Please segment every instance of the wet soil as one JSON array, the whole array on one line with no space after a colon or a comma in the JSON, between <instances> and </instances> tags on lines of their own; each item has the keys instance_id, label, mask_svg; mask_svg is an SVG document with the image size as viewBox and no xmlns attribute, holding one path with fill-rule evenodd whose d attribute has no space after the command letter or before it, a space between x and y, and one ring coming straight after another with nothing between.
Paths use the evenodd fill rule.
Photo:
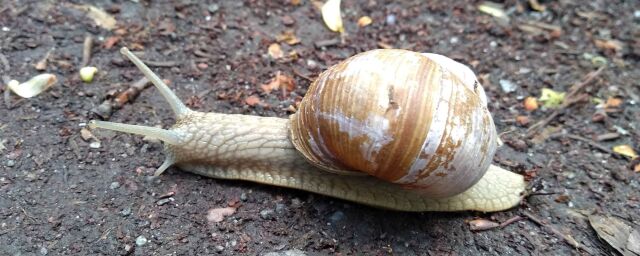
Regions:
<instances>
[{"instance_id":1,"label":"wet soil","mask_svg":"<svg viewBox=\"0 0 640 256\"><path fill-rule=\"evenodd\" d=\"M23 81L41 72L57 74L59 84L39 96L25 100L6 92L0 110L0 255L235 255L254 255L298 249L309 255L608 255L617 253L597 236L587 217L593 214L616 215L638 225L640 174L634 172L629 159L607 151L616 145L628 145L640 150L639 61L640 51L640 1L539 1L547 8L542 12L532 9L528 1L504 1L510 20L501 21L477 10L478 1L342 1L346 33L342 37L326 28L312 1L231 1L73 1L102 8L119 22L113 30L103 29L72 4L55 1L2 0L0 6L0 65L4 92L7 79ZM153 68L191 108L201 111L287 117L317 74L348 56L370 49L389 47L444 54L471 66L486 88L495 122L506 145L499 149L494 162L528 177L529 189L520 206L501 213L405 213L378 209L304 192L246 182L214 180L171 168L157 179L151 175L163 160L162 145L141 137L95 130L95 138L82 139L81 128L97 115L93 110L140 79L142 74L118 53L125 45L153 63ZM554 112L543 108L528 113L522 106L523 97L538 97L543 87L565 92L601 65L606 69L579 93L602 99L619 96L624 103L606 111L606 118L594 114L603 112L588 97L565 109L533 137L526 137L528 127ZM108 116L109 121L167 127L174 121L169 107L156 90L149 87ZM94 37L90 65L100 68L93 82L85 85L77 75L83 56L83 43L88 35ZM274 61L266 50L288 29L301 41L294 45L278 42L286 57ZM471 231L467 221L480 218L501 222L519 216L523 218L509 225L485 231ZM262 88L279 72L296 80L293 90L265 92ZM215 224L207 220L208 210L231 205L241 205L234 214ZM374 21L370 26L358 27L357 19L368 14ZM49 53L48 63L42 72L33 67ZM551 229L575 240L582 249L577 249ZM598 135L618 133L617 139L598 141ZM517 116L528 116L529 125L517 123ZM532 222L527 215L541 219L544 227Z\"/></svg>"}]
</instances>

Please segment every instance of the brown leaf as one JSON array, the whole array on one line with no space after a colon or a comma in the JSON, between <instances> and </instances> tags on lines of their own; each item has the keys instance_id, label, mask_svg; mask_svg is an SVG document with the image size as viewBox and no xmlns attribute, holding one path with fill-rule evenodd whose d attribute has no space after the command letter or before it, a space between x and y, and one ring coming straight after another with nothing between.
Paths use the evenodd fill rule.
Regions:
<instances>
[{"instance_id":1,"label":"brown leaf","mask_svg":"<svg viewBox=\"0 0 640 256\"><path fill-rule=\"evenodd\" d=\"M300 40L295 36L295 32L292 30L286 30L281 34L276 37L277 41L280 42L284 42L288 44L289 45L294 45L300 43Z\"/></svg>"},{"instance_id":2,"label":"brown leaf","mask_svg":"<svg viewBox=\"0 0 640 256\"><path fill-rule=\"evenodd\" d=\"M268 54L274 59L279 59L285 56L279 44L277 43L272 43L268 48Z\"/></svg>"},{"instance_id":3,"label":"brown leaf","mask_svg":"<svg viewBox=\"0 0 640 256\"><path fill-rule=\"evenodd\" d=\"M261 102L260 98L254 95L251 95L245 99L245 103L250 106L254 106L261 103Z\"/></svg>"},{"instance_id":4,"label":"brown leaf","mask_svg":"<svg viewBox=\"0 0 640 256\"><path fill-rule=\"evenodd\" d=\"M623 102L623 100L621 98L617 97L609 97L606 102L606 107L604 108L616 108L620 107L620 106Z\"/></svg>"},{"instance_id":5,"label":"brown leaf","mask_svg":"<svg viewBox=\"0 0 640 256\"><path fill-rule=\"evenodd\" d=\"M277 72L275 77L271 79L269 83L261 85L261 89L265 91L268 95L272 90L277 90L281 88L283 88L286 92L290 92L294 90L295 88L295 81L293 78L286 75L281 74L281 72Z\"/></svg>"},{"instance_id":6,"label":"brown leaf","mask_svg":"<svg viewBox=\"0 0 640 256\"><path fill-rule=\"evenodd\" d=\"M618 52L622 50L624 46L624 43L618 40L595 40L594 42L597 47L602 49L618 51Z\"/></svg>"},{"instance_id":7,"label":"brown leaf","mask_svg":"<svg viewBox=\"0 0 640 256\"><path fill-rule=\"evenodd\" d=\"M372 21L371 17L367 16L363 16L358 19L357 23L359 27L364 27L369 25L373 22Z\"/></svg>"},{"instance_id":8,"label":"brown leaf","mask_svg":"<svg viewBox=\"0 0 640 256\"><path fill-rule=\"evenodd\" d=\"M220 208L210 209L207 214L207 221L215 223L220 222L225 219L224 218L224 217L229 216L235 213L236 212L236 208L232 207L223 207L225 208Z\"/></svg>"},{"instance_id":9,"label":"brown leaf","mask_svg":"<svg viewBox=\"0 0 640 256\"><path fill-rule=\"evenodd\" d=\"M524 126L528 125L530 121L528 116L526 116L520 115L516 117L516 123L522 126Z\"/></svg>"},{"instance_id":10,"label":"brown leaf","mask_svg":"<svg viewBox=\"0 0 640 256\"><path fill-rule=\"evenodd\" d=\"M121 37L119 36L111 36L104 41L103 46L106 49L110 49L120 41Z\"/></svg>"}]
</instances>

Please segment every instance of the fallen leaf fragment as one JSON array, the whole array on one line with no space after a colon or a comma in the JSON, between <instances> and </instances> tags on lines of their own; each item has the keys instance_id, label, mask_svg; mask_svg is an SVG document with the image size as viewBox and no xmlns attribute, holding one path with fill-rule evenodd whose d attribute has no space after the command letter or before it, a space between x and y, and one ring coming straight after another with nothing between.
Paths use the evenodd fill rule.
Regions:
<instances>
[{"instance_id":1,"label":"fallen leaf fragment","mask_svg":"<svg viewBox=\"0 0 640 256\"><path fill-rule=\"evenodd\" d=\"M79 72L82 82L88 83L92 82L95 74L98 70L96 67L84 67L79 70Z\"/></svg>"},{"instance_id":2,"label":"fallen leaf fragment","mask_svg":"<svg viewBox=\"0 0 640 256\"><path fill-rule=\"evenodd\" d=\"M634 161L638 162L634 165L633 170L634 168L634 172L639 173L640 173L640 158L635 158Z\"/></svg>"},{"instance_id":3,"label":"fallen leaf fragment","mask_svg":"<svg viewBox=\"0 0 640 256\"><path fill-rule=\"evenodd\" d=\"M606 102L605 108L617 108L621 106L623 102L623 101L621 98L617 97L609 97Z\"/></svg>"},{"instance_id":4,"label":"fallen leaf fragment","mask_svg":"<svg viewBox=\"0 0 640 256\"><path fill-rule=\"evenodd\" d=\"M596 47L607 50L613 50L618 52L622 50L624 47L624 43L618 40L599 40L595 39L594 42L596 46Z\"/></svg>"},{"instance_id":5,"label":"fallen leaf fragment","mask_svg":"<svg viewBox=\"0 0 640 256\"><path fill-rule=\"evenodd\" d=\"M210 209L207 214L207 220L210 222L216 223L220 222L225 219L224 218L224 217L229 216L235 213L237 208L233 207L223 207L225 208L220 208Z\"/></svg>"},{"instance_id":6,"label":"fallen leaf fragment","mask_svg":"<svg viewBox=\"0 0 640 256\"><path fill-rule=\"evenodd\" d=\"M325 23L328 28L332 31L341 33L344 32L344 29L342 21L341 12L340 6L341 0L329 0L324 3L321 9L322 16Z\"/></svg>"},{"instance_id":7,"label":"fallen leaf fragment","mask_svg":"<svg viewBox=\"0 0 640 256\"><path fill-rule=\"evenodd\" d=\"M617 153L628 157L632 159L638 157L638 155L631 146L627 145L617 145L612 148L613 151Z\"/></svg>"},{"instance_id":8,"label":"fallen leaf fragment","mask_svg":"<svg viewBox=\"0 0 640 256\"><path fill-rule=\"evenodd\" d=\"M254 106L260 103L262 103L261 102L260 98L254 95L251 95L245 99L245 103L250 106Z\"/></svg>"},{"instance_id":9,"label":"fallen leaf fragment","mask_svg":"<svg viewBox=\"0 0 640 256\"><path fill-rule=\"evenodd\" d=\"M543 88L541 93L541 97L537 100L543 102L543 106L549 108L556 108L560 106L564 100L565 94L565 92L560 92L547 88Z\"/></svg>"},{"instance_id":10,"label":"fallen leaf fragment","mask_svg":"<svg viewBox=\"0 0 640 256\"><path fill-rule=\"evenodd\" d=\"M285 56L279 44L277 43L272 43L268 48L268 54L274 59L279 59Z\"/></svg>"},{"instance_id":11,"label":"fallen leaf fragment","mask_svg":"<svg viewBox=\"0 0 640 256\"><path fill-rule=\"evenodd\" d=\"M288 44L289 45L294 45L300 43L300 40L295 36L295 32L292 30L286 30L281 34L276 37L277 41L280 42L284 42Z\"/></svg>"},{"instance_id":12,"label":"fallen leaf fragment","mask_svg":"<svg viewBox=\"0 0 640 256\"><path fill-rule=\"evenodd\" d=\"M475 231L483 231L495 228L501 226L498 223L484 219L476 219L468 222L470 227L470 230Z\"/></svg>"},{"instance_id":13,"label":"fallen leaf fragment","mask_svg":"<svg viewBox=\"0 0 640 256\"><path fill-rule=\"evenodd\" d=\"M526 116L520 115L516 117L516 123L522 126L524 126L528 125L530 121L528 116Z\"/></svg>"},{"instance_id":14,"label":"fallen leaf fragment","mask_svg":"<svg viewBox=\"0 0 640 256\"><path fill-rule=\"evenodd\" d=\"M500 20L505 21L509 21L509 18L504 10L502 5L498 3L490 2L487 1L482 3L478 6L478 10L479 10L484 13L488 14Z\"/></svg>"},{"instance_id":15,"label":"fallen leaf fragment","mask_svg":"<svg viewBox=\"0 0 640 256\"><path fill-rule=\"evenodd\" d=\"M373 22L372 21L371 17L367 16L363 16L358 19L357 23L359 27L364 27L369 25Z\"/></svg>"},{"instance_id":16,"label":"fallen leaf fragment","mask_svg":"<svg viewBox=\"0 0 640 256\"><path fill-rule=\"evenodd\" d=\"M288 92L292 92L295 88L295 80L292 78L288 76L284 75L279 72L277 72L275 77L271 79L269 83L261 85L261 89L265 91L268 95L272 90L277 90L281 88L281 87L287 91Z\"/></svg>"},{"instance_id":17,"label":"fallen leaf fragment","mask_svg":"<svg viewBox=\"0 0 640 256\"><path fill-rule=\"evenodd\" d=\"M93 19L96 24L104 29L111 30L115 28L117 22L115 18L101 9L97 7L90 5L70 5L73 7L80 10L87 12L87 16L92 19Z\"/></svg>"},{"instance_id":18,"label":"fallen leaf fragment","mask_svg":"<svg viewBox=\"0 0 640 256\"><path fill-rule=\"evenodd\" d=\"M525 110L530 111L536 110L539 106L538 107L537 99L534 97L526 97L523 103Z\"/></svg>"},{"instance_id":19,"label":"fallen leaf fragment","mask_svg":"<svg viewBox=\"0 0 640 256\"><path fill-rule=\"evenodd\" d=\"M546 8L545 6L540 4L538 1L539 0L528 0L529 4L533 10L535 10L539 12L544 12Z\"/></svg>"},{"instance_id":20,"label":"fallen leaf fragment","mask_svg":"<svg viewBox=\"0 0 640 256\"><path fill-rule=\"evenodd\" d=\"M602 240L606 241L609 245L623 255L627 256L640 255L640 229L618 217L610 216L590 215L589 220L591 226Z\"/></svg>"},{"instance_id":21,"label":"fallen leaf fragment","mask_svg":"<svg viewBox=\"0 0 640 256\"><path fill-rule=\"evenodd\" d=\"M86 141L90 140L91 139L95 138L91 131L85 128L82 128L80 131L81 138Z\"/></svg>"},{"instance_id":22,"label":"fallen leaf fragment","mask_svg":"<svg viewBox=\"0 0 640 256\"><path fill-rule=\"evenodd\" d=\"M13 80L8 83L8 87L15 93L20 96L24 98L30 98L39 94L55 84L57 81L57 77L52 74L40 74L21 84L17 81Z\"/></svg>"}]
</instances>

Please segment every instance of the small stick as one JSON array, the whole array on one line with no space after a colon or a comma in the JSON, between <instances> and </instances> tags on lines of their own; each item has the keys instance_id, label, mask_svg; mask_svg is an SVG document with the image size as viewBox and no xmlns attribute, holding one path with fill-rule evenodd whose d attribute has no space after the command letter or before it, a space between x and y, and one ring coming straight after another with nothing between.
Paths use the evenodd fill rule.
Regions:
<instances>
[{"instance_id":1,"label":"small stick","mask_svg":"<svg viewBox=\"0 0 640 256\"><path fill-rule=\"evenodd\" d=\"M10 70L10 65L8 60L5 55L4 56L1 52L0 55L0 64L1 62L4 68L4 71L7 72Z\"/></svg>"},{"instance_id":2,"label":"small stick","mask_svg":"<svg viewBox=\"0 0 640 256\"><path fill-rule=\"evenodd\" d=\"M84 40L83 47L83 58L80 67L85 67L89 64L91 57L92 48L93 44L93 37L89 35L87 35Z\"/></svg>"},{"instance_id":3,"label":"small stick","mask_svg":"<svg viewBox=\"0 0 640 256\"><path fill-rule=\"evenodd\" d=\"M565 137L570 138L576 140L582 141L600 150L609 154L616 154L618 153L614 152L608 148L590 139L582 137L577 135L570 134L566 134L556 133L558 134L553 134L549 137L552 138Z\"/></svg>"},{"instance_id":4,"label":"small stick","mask_svg":"<svg viewBox=\"0 0 640 256\"><path fill-rule=\"evenodd\" d=\"M604 67L600 67L599 69L594 72L588 74L585 79L581 82L572 86L566 96L563 102L560 107L555 110L546 118L538 122L530 127L527 131L526 137L530 138L535 134L538 129L543 127L556 118L565 109L569 107L579 100L574 99L577 95L582 89L596 78L604 69Z\"/></svg>"},{"instance_id":5,"label":"small stick","mask_svg":"<svg viewBox=\"0 0 640 256\"><path fill-rule=\"evenodd\" d=\"M154 67L173 67L179 65L180 63L176 61L154 61L144 60L146 61L142 61L149 66Z\"/></svg>"},{"instance_id":6,"label":"small stick","mask_svg":"<svg viewBox=\"0 0 640 256\"><path fill-rule=\"evenodd\" d=\"M544 222L530 212L526 211L523 211L523 215L524 215L533 222L539 225L540 226L545 227L551 231L554 234L564 239L566 243L570 245L579 250L583 250L593 256L593 252L579 243L573 238L569 235L566 235L561 232L557 229L551 224L548 224Z\"/></svg>"},{"instance_id":7,"label":"small stick","mask_svg":"<svg viewBox=\"0 0 640 256\"><path fill-rule=\"evenodd\" d=\"M91 111L98 116L105 120L108 120L115 110L119 109L125 104L136 98L140 92L149 86L149 81L145 76L139 80L135 82L128 88L114 97L109 99L104 100L98 107L92 109Z\"/></svg>"},{"instance_id":8,"label":"small stick","mask_svg":"<svg viewBox=\"0 0 640 256\"><path fill-rule=\"evenodd\" d=\"M523 219L522 216L517 215L501 223L499 227L502 228L503 228L513 223Z\"/></svg>"}]
</instances>

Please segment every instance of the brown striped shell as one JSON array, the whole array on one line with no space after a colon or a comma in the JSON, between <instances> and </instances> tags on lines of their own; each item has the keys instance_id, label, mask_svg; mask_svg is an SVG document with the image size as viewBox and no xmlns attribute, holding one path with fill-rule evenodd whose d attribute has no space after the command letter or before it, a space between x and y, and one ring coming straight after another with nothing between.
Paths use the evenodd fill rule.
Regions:
<instances>
[{"instance_id":1,"label":"brown striped shell","mask_svg":"<svg viewBox=\"0 0 640 256\"><path fill-rule=\"evenodd\" d=\"M328 171L358 171L420 191L432 197L444 197L461 193L478 181L485 173L492 161L497 145L497 133L491 116L486 107L486 97L473 72L467 67L444 56L433 54L425 54L402 50L385 49L368 51L349 58L323 72L311 86L301 103L298 112L291 117L291 134L293 145L312 163Z\"/></svg>"}]
</instances>

